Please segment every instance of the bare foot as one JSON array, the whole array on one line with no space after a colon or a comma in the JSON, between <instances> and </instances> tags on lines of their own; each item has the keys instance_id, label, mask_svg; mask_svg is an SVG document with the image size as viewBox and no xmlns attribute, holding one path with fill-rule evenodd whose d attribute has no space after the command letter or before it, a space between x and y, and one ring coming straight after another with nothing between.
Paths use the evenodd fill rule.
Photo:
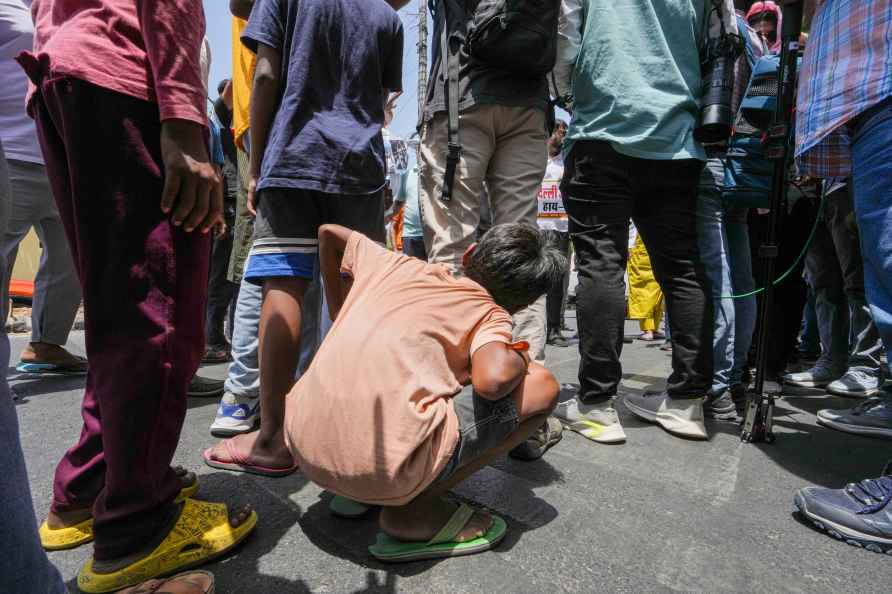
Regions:
<instances>
[{"instance_id":1,"label":"bare foot","mask_svg":"<svg viewBox=\"0 0 892 594\"><path fill-rule=\"evenodd\" d=\"M87 362L84 358L74 355L61 346L47 343L37 342L32 342L21 352L20 361L27 363L48 363L58 365L70 369L87 370Z\"/></svg>"},{"instance_id":2,"label":"bare foot","mask_svg":"<svg viewBox=\"0 0 892 594\"><path fill-rule=\"evenodd\" d=\"M82 522L92 517L92 504L91 506L83 508L69 510L60 512L50 509L46 520L49 528L54 529L59 529L73 526ZM181 481L181 488L185 488L191 486L198 480L196 474L187 470L181 466L177 466L172 468Z\"/></svg>"},{"instance_id":3,"label":"bare foot","mask_svg":"<svg viewBox=\"0 0 892 594\"><path fill-rule=\"evenodd\" d=\"M232 448L241 460L249 460L252 465L276 469L286 469L294 467L294 460L281 435L271 440L262 439L258 431L234 436L215 445L211 451L211 457L220 462L236 462L230 453L228 448Z\"/></svg>"},{"instance_id":4,"label":"bare foot","mask_svg":"<svg viewBox=\"0 0 892 594\"><path fill-rule=\"evenodd\" d=\"M182 594L204 594L213 590L214 578L213 574L205 571L194 571L167 578L156 578L118 592L118 594L151 594L157 592L168 592Z\"/></svg>"},{"instance_id":5,"label":"bare foot","mask_svg":"<svg viewBox=\"0 0 892 594\"><path fill-rule=\"evenodd\" d=\"M382 531L396 539L409 542L424 542L434 537L450 519L458 506L443 499L429 499L421 502L416 500L406 506L400 507L383 507L379 516L379 525ZM466 542L485 535L493 525L493 518L489 513L477 511L455 538L454 542Z\"/></svg>"},{"instance_id":6,"label":"bare foot","mask_svg":"<svg viewBox=\"0 0 892 594\"><path fill-rule=\"evenodd\" d=\"M126 556L114 559L93 561L93 571L106 574L119 571L150 555L167 536L178 520L183 505L179 503L177 513L172 516L172 521L158 534L149 540L147 545L138 551ZM253 509L250 504L239 506L230 506L228 510L228 517L230 525L235 528L244 523L250 516Z\"/></svg>"},{"instance_id":7,"label":"bare foot","mask_svg":"<svg viewBox=\"0 0 892 594\"><path fill-rule=\"evenodd\" d=\"M74 526L92 517L92 507L62 511L55 511L50 508L46 521L49 528L54 529L59 529Z\"/></svg>"}]
</instances>

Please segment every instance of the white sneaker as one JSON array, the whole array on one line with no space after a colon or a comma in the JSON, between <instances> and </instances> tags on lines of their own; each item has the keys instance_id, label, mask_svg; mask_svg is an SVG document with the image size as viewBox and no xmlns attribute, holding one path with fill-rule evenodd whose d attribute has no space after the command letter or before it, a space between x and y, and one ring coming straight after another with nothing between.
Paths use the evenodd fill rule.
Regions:
<instances>
[{"instance_id":1,"label":"white sneaker","mask_svg":"<svg viewBox=\"0 0 892 594\"><path fill-rule=\"evenodd\" d=\"M686 437L701 439L709 438L704 423L703 398L687 399L678 399L670 398L666 392L661 393L630 394L625 397L624 401L627 408L637 416L648 421L657 423L669 432Z\"/></svg>"},{"instance_id":2,"label":"white sneaker","mask_svg":"<svg viewBox=\"0 0 892 594\"><path fill-rule=\"evenodd\" d=\"M809 388L823 388L841 376L819 362L813 367L807 370L799 372L785 374L783 377L783 383L794 387Z\"/></svg>"},{"instance_id":3,"label":"white sneaker","mask_svg":"<svg viewBox=\"0 0 892 594\"><path fill-rule=\"evenodd\" d=\"M225 392L218 408L215 419L210 428L211 435L218 437L228 437L252 431L260 422L260 397L246 397L238 396L229 392Z\"/></svg>"},{"instance_id":4,"label":"white sneaker","mask_svg":"<svg viewBox=\"0 0 892 594\"><path fill-rule=\"evenodd\" d=\"M558 404L553 414L567 428L593 441L606 444L618 443L626 441L626 435L610 400L603 403L588 405L580 402L574 397Z\"/></svg>"},{"instance_id":5,"label":"white sneaker","mask_svg":"<svg viewBox=\"0 0 892 594\"><path fill-rule=\"evenodd\" d=\"M826 390L828 393L844 397L865 398L875 395L879 391L880 381L880 371L853 367L843 376L827 385Z\"/></svg>"}]
</instances>

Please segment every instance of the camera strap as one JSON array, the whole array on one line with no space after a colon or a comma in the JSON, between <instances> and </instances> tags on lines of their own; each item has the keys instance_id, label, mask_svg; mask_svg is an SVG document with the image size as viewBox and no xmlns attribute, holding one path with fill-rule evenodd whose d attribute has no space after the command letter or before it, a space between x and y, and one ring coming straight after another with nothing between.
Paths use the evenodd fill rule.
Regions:
<instances>
[{"instance_id":1,"label":"camera strap","mask_svg":"<svg viewBox=\"0 0 892 594\"><path fill-rule=\"evenodd\" d=\"M461 156L462 148L459 129L459 101L460 97L459 82L460 67L459 54L461 46L457 39L453 41L450 26L451 16L455 21L456 25L466 22L462 14L461 18L448 8L450 0L441 0L444 12L443 31L441 35L441 62L443 66L446 80L446 87L445 91L447 107L447 149L445 171L440 199L444 202L451 202L453 191L455 174Z\"/></svg>"}]
</instances>

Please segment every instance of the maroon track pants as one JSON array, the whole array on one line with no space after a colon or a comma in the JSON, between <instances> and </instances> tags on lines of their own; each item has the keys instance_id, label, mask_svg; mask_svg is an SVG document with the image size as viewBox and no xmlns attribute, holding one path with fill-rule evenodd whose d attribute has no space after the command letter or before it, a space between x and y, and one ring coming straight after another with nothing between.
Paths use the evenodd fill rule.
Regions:
<instances>
[{"instance_id":1,"label":"maroon track pants","mask_svg":"<svg viewBox=\"0 0 892 594\"><path fill-rule=\"evenodd\" d=\"M55 470L53 510L60 511L93 506L96 559L113 559L139 550L171 520L180 484L170 465L177 446L186 410L186 389L199 364L204 345L203 326L208 270L209 236L184 232L159 210L164 171L160 147L161 127L157 105L72 78L42 79L30 72L39 86L33 107L48 172L83 289L89 369L82 408L83 428L78 443L68 451ZM38 64L25 64L27 70L39 70Z\"/></svg>"}]
</instances>

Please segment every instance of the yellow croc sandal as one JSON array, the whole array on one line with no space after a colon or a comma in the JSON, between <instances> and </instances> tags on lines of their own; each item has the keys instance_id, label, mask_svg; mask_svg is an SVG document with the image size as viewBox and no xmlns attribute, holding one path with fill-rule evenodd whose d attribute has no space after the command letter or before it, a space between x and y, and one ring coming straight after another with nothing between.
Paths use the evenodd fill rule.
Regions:
<instances>
[{"instance_id":1,"label":"yellow croc sandal","mask_svg":"<svg viewBox=\"0 0 892 594\"><path fill-rule=\"evenodd\" d=\"M43 549L47 551L54 551L72 549L93 541L93 519L89 518L73 526L55 529L49 527L45 520L39 528L39 535ZM197 476L196 480L188 486L182 488L175 500L176 503L181 503L196 493L199 487Z\"/></svg>"},{"instance_id":2,"label":"yellow croc sandal","mask_svg":"<svg viewBox=\"0 0 892 594\"><path fill-rule=\"evenodd\" d=\"M89 518L73 526L55 529L49 527L46 521L42 523L39 529L39 535L42 547L48 551L53 551L71 549L90 542L93 540L93 519Z\"/></svg>"},{"instance_id":3,"label":"yellow croc sandal","mask_svg":"<svg viewBox=\"0 0 892 594\"><path fill-rule=\"evenodd\" d=\"M150 578L168 575L206 563L228 552L244 540L256 526L257 514L253 511L241 525L234 528L230 526L227 505L219 503L212 503L191 499L186 499L179 517L168 535L152 553L122 569L111 573L96 573L93 569L93 558L88 559L78 575L77 583L81 591L90 594L96 594L116 591L139 583Z\"/></svg>"}]
</instances>

